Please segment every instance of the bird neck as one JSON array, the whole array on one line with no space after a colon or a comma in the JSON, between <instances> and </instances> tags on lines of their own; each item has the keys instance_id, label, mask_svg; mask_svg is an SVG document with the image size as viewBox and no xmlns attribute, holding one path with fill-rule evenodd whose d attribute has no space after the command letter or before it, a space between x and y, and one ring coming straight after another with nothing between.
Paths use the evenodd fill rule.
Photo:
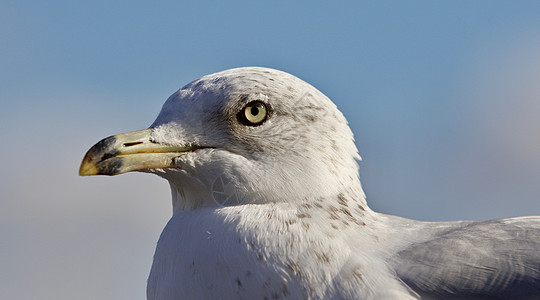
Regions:
<instances>
[{"instance_id":1,"label":"bird neck","mask_svg":"<svg viewBox=\"0 0 540 300\"><path fill-rule=\"evenodd\" d=\"M298 207L307 205L335 207L343 207L352 206L357 212L371 211L367 205L364 192L358 179L352 180L345 184L342 182L339 186L331 185L331 188L326 185L317 186L305 186L301 189L286 192L279 189L262 191L260 190L238 189L233 189L225 183L221 182L214 183L211 187L203 183L192 177L189 178L183 177L181 181L168 179L171 187L173 214L193 210L202 207L212 206L217 207L235 206L251 204L287 203ZM192 182L185 182L189 180Z\"/></svg>"}]
</instances>

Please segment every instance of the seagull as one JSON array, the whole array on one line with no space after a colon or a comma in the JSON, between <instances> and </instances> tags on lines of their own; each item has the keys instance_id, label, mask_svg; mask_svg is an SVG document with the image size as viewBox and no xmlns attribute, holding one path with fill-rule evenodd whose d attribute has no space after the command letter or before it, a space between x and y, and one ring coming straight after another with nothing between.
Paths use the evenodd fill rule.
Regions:
<instances>
[{"instance_id":1,"label":"seagull","mask_svg":"<svg viewBox=\"0 0 540 300\"><path fill-rule=\"evenodd\" d=\"M147 285L147 299L186 299L540 299L540 217L523 217L482 221L424 222L374 212L368 207L358 174L359 154L346 119L331 100L313 86L290 74L269 68L242 67L207 75L188 84L168 98L154 123L147 129L111 136L100 141L87 152L80 167L79 175L114 175L135 171L153 173L169 181L172 193L173 213L158 241Z\"/></svg>"}]
</instances>

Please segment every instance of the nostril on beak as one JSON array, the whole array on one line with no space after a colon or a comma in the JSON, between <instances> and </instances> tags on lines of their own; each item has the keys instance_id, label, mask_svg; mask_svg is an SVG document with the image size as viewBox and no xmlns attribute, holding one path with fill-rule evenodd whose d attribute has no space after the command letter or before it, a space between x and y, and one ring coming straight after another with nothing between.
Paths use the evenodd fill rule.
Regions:
<instances>
[{"instance_id":1,"label":"nostril on beak","mask_svg":"<svg viewBox=\"0 0 540 300\"><path fill-rule=\"evenodd\" d=\"M134 142L126 143L123 144L123 147L128 147L138 145L144 143L139 141L138 142Z\"/></svg>"}]
</instances>

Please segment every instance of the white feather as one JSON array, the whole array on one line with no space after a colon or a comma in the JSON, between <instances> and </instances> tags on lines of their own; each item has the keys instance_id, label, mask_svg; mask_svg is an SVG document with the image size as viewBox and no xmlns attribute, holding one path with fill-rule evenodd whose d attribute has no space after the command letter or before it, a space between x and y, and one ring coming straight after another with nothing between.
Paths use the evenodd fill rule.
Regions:
<instances>
[{"instance_id":1,"label":"white feather","mask_svg":"<svg viewBox=\"0 0 540 300\"><path fill-rule=\"evenodd\" d=\"M525 234L514 228L528 230L527 238L540 237L538 219L513 219L492 223L425 223L375 213L367 206L358 175L358 155L351 132L343 115L329 99L315 88L290 74L266 68L238 68L206 76L187 85L168 99L154 124L152 137L156 142L182 145L189 144L206 147L176 159L177 169L158 170L154 172L170 181L173 198L173 215L159 239L148 284L148 299L416 299L421 295L438 298L459 298L465 295L497 295L496 291L507 291L509 296L523 281L516 280L499 284L499 290L493 289L493 285L481 284L490 272L455 272L460 263L447 264L436 253L460 243L464 250L478 246L464 241L489 227L504 232L510 237ZM532 276L532 285L539 286L540 244L536 242L522 245L521 254L530 258L507 263L524 263L529 273L494 265L473 250L474 256L463 255L461 263L485 269L495 268L513 278ZM246 103L256 100L265 101L271 114L261 126L248 126L238 121L238 114ZM477 283L474 291L453 287L460 282ZM489 240L482 239L481 247L493 247ZM514 250L508 247L504 250L511 257ZM509 232L503 226L515 224ZM416 281L415 275L422 277L423 282ZM440 277L430 278L431 273Z\"/></svg>"}]
</instances>

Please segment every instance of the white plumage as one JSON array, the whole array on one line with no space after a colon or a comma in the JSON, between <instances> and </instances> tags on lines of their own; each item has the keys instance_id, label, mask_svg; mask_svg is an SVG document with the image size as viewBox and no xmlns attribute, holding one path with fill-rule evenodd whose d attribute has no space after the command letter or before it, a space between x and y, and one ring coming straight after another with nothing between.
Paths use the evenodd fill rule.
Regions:
<instances>
[{"instance_id":1,"label":"white plumage","mask_svg":"<svg viewBox=\"0 0 540 300\"><path fill-rule=\"evenodd\" d=\"M149 132L150 143L191 149L158 164L167 168L146 167L136 169L161 175L170 182L173 198L173 215L159 239L148 284L148 299L418 299L498 299L532 299L540 297L540 218L536 217L476 222L454 222L436 223L422 222L376 213L367 206L358 176L358 156L351 132L343 115L328 98L312 86L289 74L271 69L250 67L228 70L203 77L187 85L169 98ZM265 121L255 124L243 119L251 113L259 117L266 108ZM122 167L114 164L99 174L116 175ZM102 161L109 159L111 155L99 156Z\"/></svg>"}]
</instances>

